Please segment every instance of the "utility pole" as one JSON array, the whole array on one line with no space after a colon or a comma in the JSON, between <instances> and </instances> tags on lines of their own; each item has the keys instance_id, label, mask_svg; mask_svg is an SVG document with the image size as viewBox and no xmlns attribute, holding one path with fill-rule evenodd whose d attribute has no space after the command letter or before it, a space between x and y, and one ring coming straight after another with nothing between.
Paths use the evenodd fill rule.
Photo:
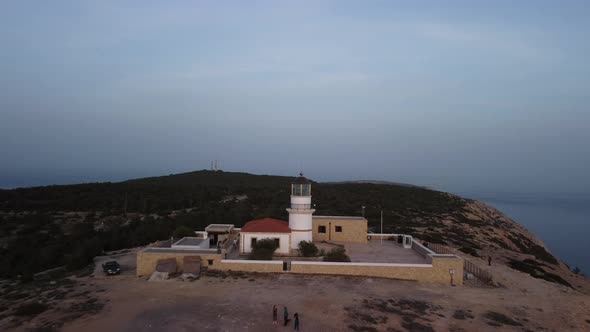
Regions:
<instances>
[{"instance_id":1,"label":"utility pole","mask_svg":"<svg viewBox=\"0 0 590 332\"><path fill-rule=\"evenodd\" d=\"M383 242L383 209L381 209L381 246Z\"/></svg>"}]
</instances>

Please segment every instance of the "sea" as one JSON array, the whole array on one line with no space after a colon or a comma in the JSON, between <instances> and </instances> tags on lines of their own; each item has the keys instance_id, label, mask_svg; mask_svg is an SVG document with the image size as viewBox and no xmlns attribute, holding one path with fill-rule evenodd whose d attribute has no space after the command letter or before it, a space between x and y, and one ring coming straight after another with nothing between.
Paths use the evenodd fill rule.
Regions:
<instances>
[{"instance_id":1,"label":"sea","mask_svg":"<svg viewBox=\"0 0 590 332\"><path fill-rule=\"evenodd\" d=\"M518 223L525 227L543 241L550 251L573 269L577 266L586 276L590 276L590 194L564 194L558 195L554 194L522 193L460 193L461 196L479 200L497 209Z\"/></svg>"}]
</instances>

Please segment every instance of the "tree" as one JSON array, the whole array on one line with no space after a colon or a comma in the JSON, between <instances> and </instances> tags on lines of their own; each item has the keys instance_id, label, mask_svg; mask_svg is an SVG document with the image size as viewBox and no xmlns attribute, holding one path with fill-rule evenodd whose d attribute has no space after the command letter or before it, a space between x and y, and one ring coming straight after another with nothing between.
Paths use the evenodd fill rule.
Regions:
<instances>
[{"instance_id":1,"label":"tree","mask_svg":"<svg viewBox=\"0 0 590 332\"><path fill-rule=\"evenodd\" d=\"M175 230L173 234L174 237L177 238L190 237L195 235L194 231L190 228L186 226L178 226Z\"/></svg>"},{"instance_id":2,"label":"tree","mask_svg":"<svg viewBox=\"0 0 590 332\"><path fill-rule=\"evenodd\" d=\"M317 256L319 251L316 245L311 241L300 241L298 245L298 248L301 255L305 257L313 257Z\"/></svg>"},{"instance_id":3,"label":"tree","mask_svg":"<svg viewBox=\"0 0 590 332\"><path fill-rule=\"evenodd\" d=\"M249 260L272 260L272 257L278 246L277 242L273 239L260 239L255 243L249 256Z\"/></svg>"},{"instance_id":4,"label":"tree","mask_svg":"<svg viewBox=\"0 0 590 332\"><path fill-rule=\"evenodd\" d=\"M336 247L329 251L326 255L323 260L325 261L332 262L349 262L351 261L349 257L348 255L347 257L346 251L344 247Z\"/></svg>"}]
</instances>

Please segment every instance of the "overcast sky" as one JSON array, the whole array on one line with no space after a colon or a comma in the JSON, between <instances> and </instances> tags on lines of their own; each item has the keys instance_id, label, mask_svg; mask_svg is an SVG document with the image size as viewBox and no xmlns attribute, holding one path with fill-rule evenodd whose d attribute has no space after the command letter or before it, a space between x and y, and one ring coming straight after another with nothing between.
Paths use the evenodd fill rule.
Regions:
<instances>
[{"instance_id":1,"label":"overcast sky","mask_svg":"<svg viewBox=\"0 0 590 332\"><path fill-rule=\"evenodd\" d=\"M301 169L313 180L377 179L413 183L453 191L587 192L590 185L590 2L548 1L444 1L399 3L392 1L268 1L21 1L0 1L0 187L124 179L209 168L215 158L223 170L295 176Z\"/></svg>"}]
</instances>

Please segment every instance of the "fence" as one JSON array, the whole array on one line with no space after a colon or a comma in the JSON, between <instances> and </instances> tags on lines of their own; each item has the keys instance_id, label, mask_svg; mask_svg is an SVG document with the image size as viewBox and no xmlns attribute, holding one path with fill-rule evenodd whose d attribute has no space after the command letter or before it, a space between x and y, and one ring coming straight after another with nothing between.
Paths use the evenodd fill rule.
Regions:
<instances>
[{"instance_id":1,"label":"fence","mask_svg":"<svg viewBox=\"0 0 590 332\"><path fill-rule=\"evenodd\" d=\"M481 268L475 264L467 260L464 260L464 271L468 273L471 273L480 280L485 283L489 284L493 284L493 275L488 271Z\"/></svg>"},{"instance_id":2,"label":"fence","mask_svg":"<svg viewBox=\"0 0 590 332\"><path fill-rule=\"evenodd\" d=\"M454 254L451 250L439 244L429 243L428 242L427 248L428 248L435 252L439 254Z\"/></svg>"},{"instance_id":3,"label":"fence","mask_svg":"<svg viewBox=\"0 0 590 332\"><path fill-rule=\"evenodd\" d=\"M487 284L493 284L493 275L487 270L483 269L476 264L464 258L464 272L473 274L477 278L483 282ZM437 253L444 254L453 254L453 252L448 248L442 245L438 244L429 243L427 247Z\"/></svg>"}]
</instances>

